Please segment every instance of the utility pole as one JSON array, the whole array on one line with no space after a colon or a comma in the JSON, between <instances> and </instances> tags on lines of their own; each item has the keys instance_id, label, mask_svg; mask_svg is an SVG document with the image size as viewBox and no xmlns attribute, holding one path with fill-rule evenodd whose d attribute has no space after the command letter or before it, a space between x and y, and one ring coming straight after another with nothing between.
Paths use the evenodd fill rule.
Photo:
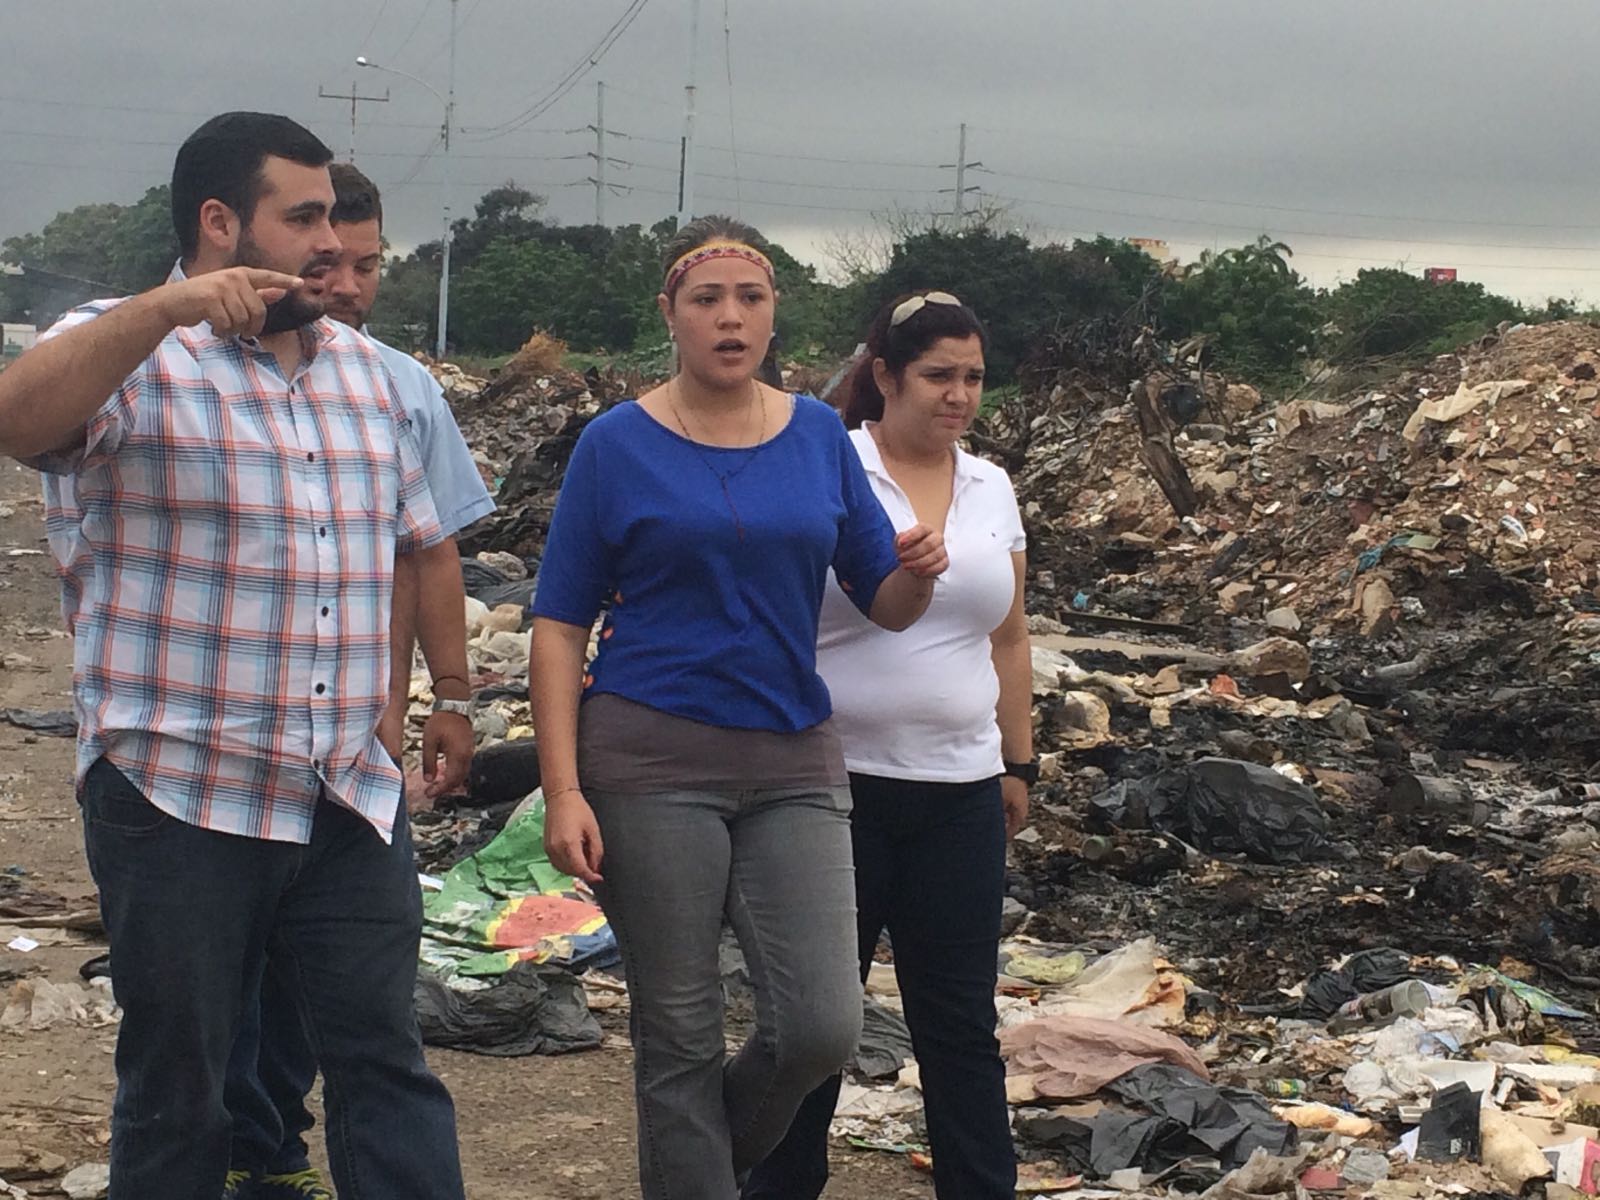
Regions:
<instances>
[{"instance_id":1,"label":"utility pole","mask_svg":"<svg viewBox=\"0 0 1600 1200\"><path fill-rule=\"evenodd\" d=\"M963 216L965 190L966 146L967 125L963 122L960 126L956 170L956 181L954 201L954 212L956 221L959 226Z\"/></svg>"},{"instance_id":2,"label":"utility pole","mask_svg":"<svg viewBox=\"0 0 1600 1200\"><path fill-rule=\"evenodd\" d=\"M955 189L940 189L941 194L954 192L953 215L957 226L963 221L965 210L965 197L970 192L976 192L981 189L976 185L969 187L965 184L965 174L968 169L979 168L984 165L979 161L967 162L967 124L961 123L959 131L958 154L955 164L941 164L941 169L949 169L953 166L956 172Z\"/></svg>"},{"instance_id":3,"label":"utility pole","mask_svg":"<svg viewBox=\"0 0 1600 1200\"><path fill-rule=\"evenodd\" d=\"M442 360L446 352L452 243L453 239L451 204L452 176L451 148L453 127L455 123L455 93L458 14L459 0L450 0L449 23L449 59L447 95L443 136L443 234L441 274L438 307L438 324L435 358Z\"/></svg>"},{"instance_id":4,"label":"utility pole","mask_svg":"<svg viewBox=\"0 0 1600 1200\"><path fill-rule=\"evenodd\" d=\"M696 91L696 81L699 45L700 0L691 0L689 73L686 88L685 126L680 153L679 206L676 223L680 229L692 219L694 207Z\"/></svg>"},{"instance_id":5,"label":"utility pole","mask_svg":"<svg viewBox=\"0 0 1600 1200\"><path fill-rule=\"evenodd\" d=\"M445 356L447 340L451 250L453 239L451 202L452 170L451 151L455 121L455 89L459 0L450 0L449 21L449 69L447 95L442 95L427 81L413 74L374 62L365 55L358 55L355 60L356 66L382 71L402 77L426 89L444 106L444 120L442 129L443 149L441 189L443 223L435 357L441 359Z\"/></svg>"},{"instance_id":6,"label":"utility pole","mask_svg":"<svg viewBox=\"0 0 1600 1200\"><path fill-rule=\"evenodd\" d=\"M605 227L605 85L603 81L595 84L595 225Z\"/></svg>"},{"instance_id":7,"label":"utility pole","mask_svg":"<svg viewBox=\"0 0 1600 1200\"><path fill-rule=\"evenodd\" d=\"M359 95L356 83L352 82L349 94L331 93L319 85L319 99L348 100L350 104L350 125L349 162L354 163L356 152L356 141L358 117L358 104L364 102L389 102L389 94L387 88L384 97Z\"/></svg>"}]
</instances>

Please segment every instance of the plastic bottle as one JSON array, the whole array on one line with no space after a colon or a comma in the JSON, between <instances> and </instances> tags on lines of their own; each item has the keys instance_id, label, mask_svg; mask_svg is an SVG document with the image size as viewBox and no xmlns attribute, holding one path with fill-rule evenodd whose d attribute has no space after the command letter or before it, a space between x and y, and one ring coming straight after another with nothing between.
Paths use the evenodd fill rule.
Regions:
<instances>
[{"instance_id":1,"label":"plastic bottle","mask_svg":"<svg viewBox=\"0 0 1600 1200\"><path fill-rule=\"evenodd\" d=\"M1384 1023L1400 1017L1413 1017L1421 1015L1431 1004L1432 998L1425 983L1414 979L1406 980L1379 991L1359 996L1340 1007L1330 1020L1330 1027L1337 1031L1352 1029L1362 1025Z\"/></svg>"},{"instance_id":2,"label":"plastic bottle","mask_svg":"<svg viewBox=\"0 0 1600 1200\"><path fill-rule=\"evenodd\" d=\"M1309 1085L1306 1081L1297 1079L1270 1079L1262 1082L1261 1087L1263 1094L1274 1098L1296 1099L1303 1098L1309 1089Z\"/></svg>"}]
</instances>

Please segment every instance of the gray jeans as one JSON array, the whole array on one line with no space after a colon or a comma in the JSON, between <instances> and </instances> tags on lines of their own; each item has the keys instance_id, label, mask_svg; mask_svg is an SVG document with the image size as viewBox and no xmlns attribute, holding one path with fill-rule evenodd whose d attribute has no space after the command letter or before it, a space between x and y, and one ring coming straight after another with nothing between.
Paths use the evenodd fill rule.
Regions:
<instances>
[{"instance_id":1,"label":"gray jeans","mask_svg":"<svg viewBox=\"0 0 1600 1200\"><path fill-rule=\"evenodd\" d=\"M621 946L631 999L642 1195L648 1200L737 1200L739 1178L781 1140L806 1093L841 1067L854 1051L862 1017L861 988L855 957L855 900L849 818L849 788L728 792L587 793L604 837L603 885L596 889ZM733 927L748 964L756 997L756 1031L735 1056L726 1057L718 948L725 915Z\"/></svg>"}]
</instances>

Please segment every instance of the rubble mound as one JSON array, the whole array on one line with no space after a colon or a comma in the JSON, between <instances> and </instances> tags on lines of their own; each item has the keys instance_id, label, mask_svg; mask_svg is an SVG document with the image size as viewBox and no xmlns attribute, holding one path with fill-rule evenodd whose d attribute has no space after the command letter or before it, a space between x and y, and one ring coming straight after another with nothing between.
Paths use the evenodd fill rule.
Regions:
<instances>
[{"instance_id":1,"label":"rubble mound","mask_svg":"<svg viewBox=\"0 0 1600 1200\"><path fill-rule=\"evenodd\" d=\"M497 504L496 511L458 535L463 553L507 552L532 565L540 558L554 503L573 447L586 423L634 389L621 374L593 369L580 373L564 367L565 344L539 331L492 378L472 377L453 364L429 362Z\"/></svg>"}]
</instances>

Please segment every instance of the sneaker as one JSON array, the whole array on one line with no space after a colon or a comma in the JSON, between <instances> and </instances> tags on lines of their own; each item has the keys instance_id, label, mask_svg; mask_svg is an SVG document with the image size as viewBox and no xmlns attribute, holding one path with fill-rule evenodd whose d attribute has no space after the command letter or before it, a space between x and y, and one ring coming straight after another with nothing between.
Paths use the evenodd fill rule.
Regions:
<instances>
[{"instance_id":1,"label":"sneaker","mask_svg":"<svg viewBox=\"0 0 1600 1200\"><path fill-rule=\"evenodd\" d=\"M309 1168L301 1171L285 1174L268 1174L259 1178L251 1195L258 1200L336 1200L334 1192L326 1186L317 1170Z\"/></svg>"},{"instance_id":2,"label":"sneaker","mask_svg":"<svg viewBox=\"0 0 1600 1200\"><path fill-rule=\"evenodd\" d=\"M230 1169L226 1174L222 1194L222 1200L247 1200L255 1194L253 1188L254 1177L251 1171Z\"/></svg>"}]
</instances>

